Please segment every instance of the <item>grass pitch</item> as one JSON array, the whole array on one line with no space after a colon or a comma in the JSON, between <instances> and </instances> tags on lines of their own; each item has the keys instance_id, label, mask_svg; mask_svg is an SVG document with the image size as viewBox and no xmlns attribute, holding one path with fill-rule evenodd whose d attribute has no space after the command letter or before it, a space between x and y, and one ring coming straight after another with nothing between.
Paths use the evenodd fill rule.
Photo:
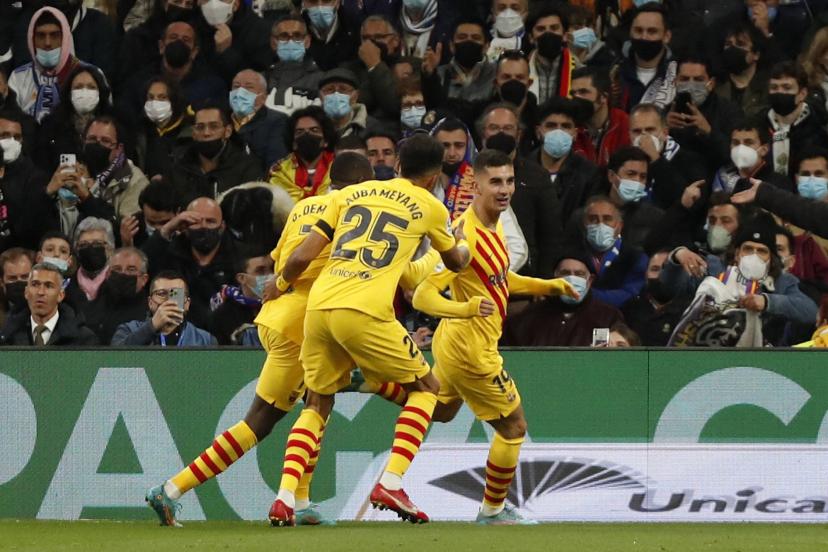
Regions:
<instances>
[{"instance_id":1,"label":"grass pitch","mask_svg":"<svg viewBox=\"0 0 828 552\"><path fill-rule=\"evenodd\" d=\"M773 551L812 552L828 550L828 525L706 524L546 524L528 527L483 527L466 523L435 523L419 526L400 523L341 523L336 526L271 529L266 523L234 522L191 522L181 529L159 527L156 523L143 521L127 522L100 521L60 522L0 520L0 550L29 551L65 551L114 550L118 552L147 551L211 550L278 551L406 551L427 552L447 550L453 552L524 551L585 552L698 552L702 551L755 552Z\"/></svg>"}]
</instances>

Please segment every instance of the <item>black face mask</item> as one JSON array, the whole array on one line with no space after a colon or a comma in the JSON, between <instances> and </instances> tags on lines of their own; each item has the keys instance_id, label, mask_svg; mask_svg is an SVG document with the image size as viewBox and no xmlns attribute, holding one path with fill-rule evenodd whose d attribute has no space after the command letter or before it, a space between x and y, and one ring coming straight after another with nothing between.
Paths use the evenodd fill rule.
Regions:
<instances>
[{"instance_id":1,"label":"black face mask","mask_svg":"<svg viewBox=\"0 0 828 552\"><path fill-rule=\"evenodd\" d=\"M296 138L296 152L301 159L310 162L316 159L323 152L322 139L323 138L309 134L304 134Z\"/></svg>"},{"instance_id":2,"label":"black face mask","mask_svg":"<svg viewBox=\"0 0 828 552\"><path fill-rule=\"evenodd\" d=\"M222 233L220 228L201 228L199 229L190 229L186 232L192 247L199 253L206 254L214 250L220 244Z\"/></svg>"},{"instance_id":3,"label":"black face mask","mask_svg":"<svg viewBox=\"0 0 828 552\"><path fill-rule=\"evenodd\" d=\"M12 310L17 310L26 303L24 294L27 283L26 281L17 281L9 284L5 284L5 296L7 301L11 307Z\"/></svg>"},{"instance_id":4,"label":"black face mask","mask_svg":"<svg viewBox=\"0 0 828 552\"><path fill-rule=\"evenodd\" d=\"M469 41L463 41L454 44L455 49L454 58L461 67L468 69L472 68L483 59L483 46L477 42Z\"/></svg>"},{"instance_id":5,"label":"black face mask","mask_svg":"<svg viewBox=\"0 0 828 552\"><path fill-rule=\"evenodd\" d=\"M539 54L547 60L555 60L561 53L563 41L563 37L555 33L547 32L541 35L537 40L537 49Z\"/></svg>"},{"instance_id":6,"label":"black face mask","mask_svg":"<svg viewBox=\"0 0 828 552\"><path fill-rule=\"evenodd\" d=\"M395 64L399 57L397 54L391 53L388 50L388 46L384 43L372 40L373 44L379 48L381 53L381 60L390 66Z\"/></svg>"},{"instance_id":7,"label":"black face mask","mask_svg":"<svg viewBox=\"0 0 828 552\"><path fill-rule=\"evenodd\" d=\"M376 179L383 181L390 180L396 177L396 173L392 167L384 165L378 165L374 167L374 174Z\"/></svg>"},{"instance_id":8,"label":"black face mask","mask_svg":"<svg viewBox=\"0 0 828 552\"><path fill-rule=\"evenodd\" d=\"M84 163L93 177L98 175L110 166L111 163L109 158L112 151L99 143L93 142L84 145L82 153Z\"/></svg>"},{"instance_id":9,"label":"black face mask","mask_svg":"<svg viewBox=\"0 0 828 552\"><path fill-rule=\"evenodd\" d=\"M178 69L182 68L190 61L191 51L190 47L182 41L177 40L165 45L164 56L167 63L171 68Z\"/></svg>"},{"instance_id":10,"label":"black face mask","mask_svg":"<svg viewBox=\"0 0 828 552\"><path fill-rule=\"evenodd\" d=\"M103 269L106 265L107 261L106 247L102 246L86 246L78 249L77 253L80 266L86 273L93 274L97 273Z\"/></svg>"},{"instance_id":11,"label":"black face mask","mask_svg":"<svg viewBox=\"0 0 828 552\"><path fill-rule=\"evenodd\" d=\"M516 149L516 138L503 132L498 132L487 139L485 144L487 149L492 149L500 151L509 155Z\"/></svg>"},{"instance_id":12,"label":"black face mask","mask_svg":"<svg viewBox=\"0 0 828 552\"><path fill-rule=\"evenodd\" d=\"M517 80L509 80L500 86L500 96L503 101L511 103L516 106L520 106L526 97L527 91L527 86L523 83Z\"/></svg>"},{"instance_id":13,"label":"black face mask","mask_svg":"<svg viewBox=\"0 0 828 552\"><path fill-rule=\"evenodd\" d=\"M795 94L777 93L772 93L768 95L769 102L775 113L784 117L792 113L797 107Z\"/></svg>"},{"instance_id":14,"label":"black face mask","mask_svg":"<svg viewBox=\"0 0 828 552\"><path fill-rule=\"evenodd\" d=\"M185 21L190 17L192 13L192 9L189 9L178 6L173 5L168 3L166 11L166 21L169 23Z\"/></svg>"},{"instance_id":15,"label":"black face mask","mask_svg":"<svg viewBox=\"0 0 828 552\"><path fill-rule=\"evenodd\" d=\"M450 177L454 176L457 171L462 163L463 162L452 162L454 163L446 162L442 162L442 173Z\"/></svg>"},{"instance_id":16,"label":"black face mask","mask_svg":"<svg viewBox=\"0 0 828 552\"><path fill-rule=\"evenodd\" d=\"M106 289L110 296L117 301L126 301L135 297L139 293L136 291L138 275L128 275L112 271L108 276L106 282Z\"/></svg>"},{"instance_id":17,"label":"black face mask","mask_svg":"<svg viewBox=\"0 0 828 552\"><path fill-rule=\"evenodd\" d=\"M657 278L652 279L648 279L646 289L648 294L657 302L663 304L667 303L674 298L675 294L668 286L664 286L662 282Z\"/></svg>"},{"instance_id":18,"label":"black face mask","mask_svg":"<svg viewBox=\"0 0 828 552\"><path fill-rule=\"evenodd\" d=\"M728 46L723 50L722 60L725 68L729 74L740 74L748 68L749 64L746 58L748 52L746 50L733 46Z\"/></svg>"},{"instance_id":19,"label":"black face mask","mask_svg":"<svg viewBox=\"0 0 828 552\"><path fill-rule=\"evenodd\" d=\"M631 42L632 52L639 58L644 61L649 61L654 59L662 52L664 45L662 41L658 40L632 39Z\"/></svg>"},{"instance_id":20,"label":"black face mask","mask_svg":"<svg viewBox=\"0 0 828 552\"><path fill-rule=\"evenodd\" d=\"M212 140L199 142L197 141L193 142L193 146L198 154L208 159L214 159L222 152L224 145L224 139L220 138Z\"/></svg>"},{"instance_id":21,"label":"black face mask","mask_svg":"<svg viewBox=\"0 0 828 552\"><path fill-rule=\"evenodd\" d=\"M575 117L578 122L585 122L591 118L594 114L596 109L594 103L591 101L583 98L573 97L572 100L575 107Z\"/></svg>"}]
</instances>

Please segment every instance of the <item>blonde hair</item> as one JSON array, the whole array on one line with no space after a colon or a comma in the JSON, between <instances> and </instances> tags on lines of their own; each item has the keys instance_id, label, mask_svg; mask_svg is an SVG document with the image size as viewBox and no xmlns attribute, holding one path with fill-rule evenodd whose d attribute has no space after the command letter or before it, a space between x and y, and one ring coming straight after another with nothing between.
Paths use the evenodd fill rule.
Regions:
<instances>
[{"instance_id":1,"label":"blonde hair","mask_svg":"<svg viewBox=\"0 0 828 552\"><path fill-rule=\"evenodd\" d=\"M814 36L807 50L803 55L801 59L801 65L807 76L809 88L820 90L823 81L828 77L828 71L823 64L823 60L828 52L828 27L822 27Z\"/></svg>"}]
</instances>

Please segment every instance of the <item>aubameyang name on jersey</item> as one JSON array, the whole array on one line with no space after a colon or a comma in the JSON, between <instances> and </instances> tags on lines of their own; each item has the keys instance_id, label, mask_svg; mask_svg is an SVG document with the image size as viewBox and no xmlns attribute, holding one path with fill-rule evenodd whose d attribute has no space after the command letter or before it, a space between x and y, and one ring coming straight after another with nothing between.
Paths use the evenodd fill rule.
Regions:
<instances>
[{"instance_id":1,"label":"aubameyang name on jersey","mask_svg":"<svg viewBox=\"0 0 828 552\"><path fill-rule=\"evenodd\" d=\"M423 214L419 206L411 196L400 191L387 188L378 189L376 188L356 190L346 199L346 205L350 205L355 201L362 198L376 196L388 199L397 202L409 211L413 220L422 218Z\"/></svg>"},{"instance_id":2,"label":"aubameyang name on jersey","mask_svg":"<svg viewBox=\"0 0 828 552\"><path fill-rule=\"evenodd\" d=\"M325 212L327 205L321 204L309 204L305 205L301 212L294 213L291 218L291 222L295 222L301 217L313 214L317 214L321 215Z\"/></svg>"}]
</instances>

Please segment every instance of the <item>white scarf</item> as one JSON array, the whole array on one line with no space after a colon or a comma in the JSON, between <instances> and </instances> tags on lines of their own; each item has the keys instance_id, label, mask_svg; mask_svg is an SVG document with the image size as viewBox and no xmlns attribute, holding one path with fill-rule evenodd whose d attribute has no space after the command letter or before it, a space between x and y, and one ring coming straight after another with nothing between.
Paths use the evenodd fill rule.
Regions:
<instances>
[{"instance_id":1,"label":"white scarf","mask_svg":"<svg viewBox=\"0 0 828 552\"><path fill-rule=\"evenodd\" d=\"M794 122L790 125L783 124L778 121L776 112L772 109L768 111L768 118L773 129L772 142L772 158L775 172L784 175L788 174L790 159L790 132L793 127L798 125L810 115L810 107L804 102L802 110Z\"/></svg>"},{"instance_id":2,"label":"white scarf","mask_svg":"<svg viewBox=\"0 0 828 552\"><path fill-rule=\"evenodd\" d=\"M400 12L400 21L403 32L404 38L409 55L421 58L425 55L432 32L434 28L438 12L437 0L429 0L428 4L424 7L422 20L413 23L404 5Z\"/></svg>"}]
</instances>

